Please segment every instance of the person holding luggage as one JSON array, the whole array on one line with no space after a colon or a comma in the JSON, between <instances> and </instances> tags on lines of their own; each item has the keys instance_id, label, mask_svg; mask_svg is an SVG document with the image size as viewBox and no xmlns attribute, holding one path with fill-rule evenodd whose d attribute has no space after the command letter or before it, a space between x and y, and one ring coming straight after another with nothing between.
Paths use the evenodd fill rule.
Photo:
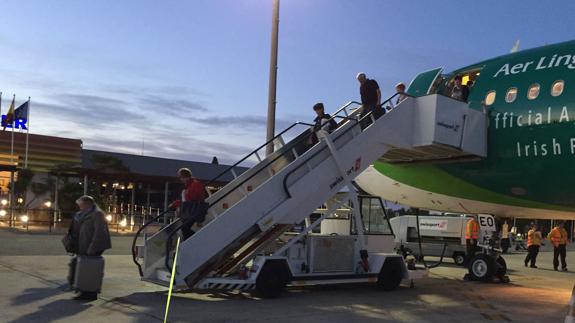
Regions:
<instances>
[{"instance_id":1,"label":"person holding luggage","mask_svg":"<svg viewBox=\"0 0 575 323\"><path fill-rule=\"evenodd\" d=\"M67 251L74 254L69 264L70 268L68 279L69 284L80 293L73 299L80 300L96 300L101 287L101 280L103 276L103 258L100 257L104 251L111 248L111 242L107 222L104 214L96 204L94 200L91 196L85 195L76 200L79 210L74 216L68 234L65 238L65 246ZM95 290L82 290L80 286L84 284L78 281L77 273L80 266L90 266L90 263L95 263L97 268L94 272L99 277L93 277L93 281L99 282L100 287L92 288ZM85 273L90 269L86 268Z\"/></svg>"},{"instance_id":2,"label":"person holding luggage","mask_svg":"<svg viewBox=\"0 0 575 323\"><path fill-rule=\"evenodd\" d=\"M192 227L195 223L202 223L205 219L206 214L209 206L205 201L206 193L204 184L199 180L192 176L191 170L187 168L182 168L178 170L177 175L180 180L185 186L181 194L181 199L177 199L169 205L169 209L178 210L178 216L182 222L181 230L183 235L183 240L187 239L194 234Z\"/></svg>"}]
</instances>

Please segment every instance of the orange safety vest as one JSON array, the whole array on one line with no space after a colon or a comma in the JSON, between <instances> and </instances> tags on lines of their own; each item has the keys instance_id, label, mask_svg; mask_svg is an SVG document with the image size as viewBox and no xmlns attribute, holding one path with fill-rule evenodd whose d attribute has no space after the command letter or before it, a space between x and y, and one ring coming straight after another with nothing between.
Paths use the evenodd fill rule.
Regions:
<instances>
[{"instance_id":1,"label":"orange safety vest","mask_svg":"<svg viewBox=\"0 0 575 323\"><path fill-rule=\"evenodd\" d=\"M477 240L479 236L479 230L480 230L478 222L474 219L471 219L467 222L466 239L475 239Z\"/></svg>"},{"instance_id":2,"label":"orange safety vest","mask_svg":"<svg viewBox=\"0 0 575 323\"><path fill-rule=\"evenodd\" d=\"M550 239L553 245L556 247L563 244L567 244L567 233L566 229L562 228L556 227L552 229L548 235L548 239Z\"/></svg>"},{"instance_id":3,"label":"orange safety vest","mask_svg":"<svg viewBox=\"0 0 575 323\"><path fill-rule=\"evenodd\" d=\"M538 231L533 230L535 229L531 229L528 233L528 241L527 246L536 245L540 246L541 244L541 238L542 240L541 233Z\"/></svg>"}]
</instances>

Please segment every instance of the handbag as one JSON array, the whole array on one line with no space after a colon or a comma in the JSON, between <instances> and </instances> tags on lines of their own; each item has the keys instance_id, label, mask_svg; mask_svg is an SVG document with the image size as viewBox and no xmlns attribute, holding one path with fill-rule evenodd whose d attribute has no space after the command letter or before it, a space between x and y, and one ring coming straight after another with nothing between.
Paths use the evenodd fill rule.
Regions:
<instances>
[{"instance_id":1,"label":"handbag","mask_svg":"<svg viewBox=\"0 0 575 323\"><path fill-rule=\"evenodd\" d=\"M71 253L76 253L77 249L75 240L72 234L72 230L74 221L72 221L67 233L61 240L66 252Z\"/></svg>"},{"instance_id":2,"label":"handbag","mask_svg":"<svg viewBox=\"0 0 575 323\"><path fill-rule=\"evenodd\" d=\"M180 208L180 218L185 222L195 222L200 223L204 221L209 207L209 204L205 202L191 201L183 202Z\"/></svg>"}]
</instances>

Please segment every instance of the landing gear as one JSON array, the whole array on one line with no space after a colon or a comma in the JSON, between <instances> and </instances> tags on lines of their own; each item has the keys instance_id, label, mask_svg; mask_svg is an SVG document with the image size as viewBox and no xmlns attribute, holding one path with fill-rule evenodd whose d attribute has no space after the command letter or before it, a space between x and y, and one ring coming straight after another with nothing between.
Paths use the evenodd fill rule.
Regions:
<instances>
[{"instance_id":1,"label":"landing gear","mask_svg":"<svg viewBox=\"0 0 575 323\"><path fill-rule=\"evenodd\" d=\"M491 280L494 274L495 270L494 259L490 256L483 254L478 254L472 258L470 262L468 267L469 271L469 276L470 280L483 281L487 281Z\"/></svg>"},{"instance_id":2,"label":"landing gear","mask_svg":"<svg viewBox=\"0 0 575 323\"><path fill-rule=\"evenodd\" d=\"M506 276L507 268L505 260L499 255L478 254L472 258L468 265L469 273L465 276L465 280L488 282L493 280L493 278L497 278L500 282L505 283L509 282L508 276Z\"/></svg>"}]
</instances>

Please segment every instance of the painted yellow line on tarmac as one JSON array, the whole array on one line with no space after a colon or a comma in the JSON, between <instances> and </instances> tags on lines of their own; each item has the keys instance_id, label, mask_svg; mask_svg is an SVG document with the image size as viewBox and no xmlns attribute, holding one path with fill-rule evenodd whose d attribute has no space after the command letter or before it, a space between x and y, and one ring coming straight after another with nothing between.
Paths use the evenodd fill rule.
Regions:
<instances>
[{"instance_id":1,"label":"painted yellow line on tarmac","mask_svg":"<svg viewBox=\"0 0 575 323\"><path fill-rule=\"evenodd\" d=\"M172 271L170 281L169 291L168 294L166 308L165 312L164 323L168 322L167 321L168 314L169 310L170 302L173 286L175 276L176 266L179 248L180 241L180 237L178 237L177 242L176 249L173 266L172 267ZM166 257L168 256L167 254Z\"/></svg>"}]
</instances>

